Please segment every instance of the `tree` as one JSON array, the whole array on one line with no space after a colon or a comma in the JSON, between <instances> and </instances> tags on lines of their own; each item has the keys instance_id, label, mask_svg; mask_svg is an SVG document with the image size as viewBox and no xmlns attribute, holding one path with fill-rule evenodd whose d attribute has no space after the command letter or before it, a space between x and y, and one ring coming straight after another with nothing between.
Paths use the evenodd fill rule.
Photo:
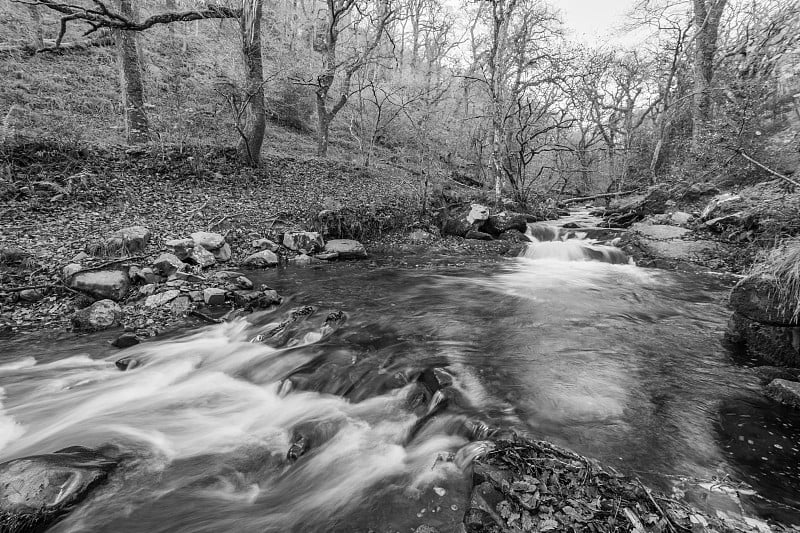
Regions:
<instances>
[{"instance_id":1,"label":"tree","mask_svg":"<svg viewBox=\"0 0 800 533\"><path fill-rule=\"evenodd\" d=\"M126 138L128 144L143 144L149 140L149 130L147 116L144 105L144 87L142 77L142 70L136 32L122 29L116 29L114 35L118 52L118 62L120 71ZM131 0L119 0L120 15L130 20L137 19Z\"/></svg>"},{"instance_id":2,"label":"tree","mask_svg":"<svg viewBox=\"0 0 800 533\"><path fill-rule=\"evenodd\" d=\"M329 144L329 131L332 120L346 104L351 95L351 86L353 75L367 64L380 41L389 22L394 14L390 6L389 0L378 0L372 16L366 15L362 19L371 19L372 24L367 28L365 41L361 49L342 59L338 55L341 36L345 26L359 27L358 21L348 21L354 11L359 14L367 13L367 9L355 0L326 0L326 18L324 35L314 43L314 49L321 54L322 66L314 84L318 126L317 131L317 152L320 157L326 157ZM337 75L341 70L342 78L337 97L331 102L330 93Z\"/></svg>"},{"instance_id":3,"label":"tree","mask_svg":"<svg viewBox=\"0 0 800 533\"><path fill-rule=\"evenodd\" d=\"M120 10L111 9L104 0L92 0L91 8L56 0L13 0L13 1L45 7L62 15L56 46L61 43L69 22L79 21L89 25L84 35L89 35L105 27L123 36L121 48L131 61L136 47L123 38L133 32L144 31L157 25L213 19L238 19L242 41L242 54L245 67L246 79L243 99L246 103L244 134L239 141L237 151L242 164L254 166L258 164L265 125L262 60L260 40L260 24L263 0L241 0L241 8L236 9L213 3L199 9L163 12L138 21L132 10L132 0L121 0ZM137 114L138 103L143 100L141 85L141 74L139 74L139 89L136 88L136 74L133 70L133 63L122 61L125 108L135 111L130 117L130 131L139 136L146 123L142 121L143 114Z\"/></svg>"},{"instance_id":4,"label":"tree","mask_svg":"<svg viewBox=\"0 0 800 533\"><path fill-rule=\"evenodd\" d=\"M692 143L695 150L699 150L706 139L711 126L712 112L712 84L715 68L715 59L720 23L727 0L693 0L693 22L695 31L694 40L694 89L692 117L693 117Z\"/></svg>"}]
</instances>

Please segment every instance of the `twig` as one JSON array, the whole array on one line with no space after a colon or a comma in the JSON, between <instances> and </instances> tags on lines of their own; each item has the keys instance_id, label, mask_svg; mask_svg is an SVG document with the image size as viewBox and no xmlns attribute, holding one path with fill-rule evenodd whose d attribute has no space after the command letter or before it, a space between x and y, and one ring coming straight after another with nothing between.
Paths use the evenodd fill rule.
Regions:
<instances>
[{"instance_id":1,"label":"twig","mask_svg":"<svg viewBox=\"0 0 800 533\"><path fill-rule=\"evenodd\" d=\"M656 501L653 497L650 491L641 481L637 476L636 480L642 489L646 494L657 510L667 522L669 529L674 533L676 533L676 529L673 524L669 516L661 507Z\"/></svg>"},{"instance_id":2,"label":"twig","mask_svg":"<svg viewBox=\"0 0 800 533\"><path fill-rule=\"evenodd\" d=\"M208 231L210 231L214 229L220 225L226 220L230 218L233 218L241 216L247 213L243 212L238 212L240 213L229 214L224 216L218 221L209 225Z\"/></svg>"},{"instance_id":3,"label":"twig","mask_svg":"<svg viewBox=\"0 0 800 533\"><path fill-rule=\"evenodd\" d=\"M189 213L186 217L187 221L190 221L195 214L203 210L208 204L210 200L210 198L206 196L206 201L199 207L189 212Z\"/></svg>"},{"instance_id":4,"label":"twig","mask_svg":"<svg viewBox=\"0 0 800 533\"><path fill-rule=\"evenodd\" d=\"M799 183L784 175L774 170L759 162L751 157L743 150L737 150L738 154L745 158L747 160L754 164L773 175L789 182L798 187L800 187L800 183Z\"/></svg>"}]
</instances>

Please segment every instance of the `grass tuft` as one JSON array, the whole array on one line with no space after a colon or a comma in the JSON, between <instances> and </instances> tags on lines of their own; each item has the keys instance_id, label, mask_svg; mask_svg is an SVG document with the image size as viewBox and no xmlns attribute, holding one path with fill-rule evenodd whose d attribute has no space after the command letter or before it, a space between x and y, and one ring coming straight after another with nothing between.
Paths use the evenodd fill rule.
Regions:
<instances>
[{"instance_id":1,"label":"grass tuft","mask_svg":"<svg viewBox=\"0 0 800 533\"><path fill-rule=\"evenodd\" d=\"M800 317L800 237L793 237L785 240L775 248L763 254L754 264L749 274L763 276L772 280L776 289L776 295L783 305L783 312L792 313L793 320L797 321Z\"/></svg>"}]
</instances>

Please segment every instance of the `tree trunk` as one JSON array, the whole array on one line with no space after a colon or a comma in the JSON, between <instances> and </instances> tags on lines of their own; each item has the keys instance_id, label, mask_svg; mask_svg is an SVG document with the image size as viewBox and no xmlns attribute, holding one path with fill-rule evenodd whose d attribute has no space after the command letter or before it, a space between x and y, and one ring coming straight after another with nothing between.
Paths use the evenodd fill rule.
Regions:
<instances>
[{"instance_id":1,"label":"tree trunk","mask_svg":"<svg viewBox=\"0 0 800 533\"><path fill-rule=\"evenodd\" d=\"M711 128L712 114L712 102L711 87L714 71L714 59L717 49L717 40L720 21L727 0L693 0L694 9L695 43L694 63L693 68L694 88L692 116L693 120L692 146L695 151L701 150Z\"/></svg>"},{"instance_id":2,"label":"tree trunk","mask_svg":"<svg viewBox=\"0 0 800 533\"><path fill-rule=\"evenodd\" d=\"M144 90L142 76L142 68L138 48L136 31L119 31L114 32L117 45L125 121L126 138L127 144L139 144L146 143L149 139L148 119L144 107ZM135 19L136 15L131 0L120 0L120 15L130 19Z\"/></svg>"},{"instance_id":3,"label":"tree trunk","mask_svg":"<svg viewBox=\"0 0 800 533\"><path fill-rule=\"evenodd\" d=\"M31 43L35 50L40 50L44 47L43 30L40 12L38 6L29 4L28 9L33 23L32 34L32 41Z\"/></svg>"},{"instance_id":4,"label":"tree trunk","mask_svg":"<svg viewBox=\"0 0 800 533\"><path fill-rule=\"evenodd\" d=\"M249 166L258 166L263 142L266 124L266 117L264 103L264 90L263 63L261 46L260 25L262 14L263 0L243 0L240 27L242 39L242 49L246 73L245 90L245 123L242 131L243 135L237 147L237 152L241 162Z\"/></svg>"},{"instance_id":5,"label":"tree trunk","mask_svg":"<svg viewBox=\"0 0 800 533\"><path fill-rule=\"evenodd\" d=\"M325 101L325 97L318 92L316 96L316 108L318 121L317 134L317 155L320 157L326 157L329 143L329 128L331 120L326 108Z\"/></svg>"}]
</instances>

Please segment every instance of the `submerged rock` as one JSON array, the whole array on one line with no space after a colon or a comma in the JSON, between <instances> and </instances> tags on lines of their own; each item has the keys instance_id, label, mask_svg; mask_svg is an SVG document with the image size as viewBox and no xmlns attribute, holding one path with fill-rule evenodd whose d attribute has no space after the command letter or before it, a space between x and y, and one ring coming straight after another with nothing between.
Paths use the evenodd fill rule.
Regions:
<instances>
[{"instance_id":1,"label":"submerged rock","mask_svg":"<svg viewBox=\"0 0 800 533\"><path fill-rule=\"evenodd\" d=\"M105 299L96 302L85 308L75 312L71 320L74 328L79 331L91 332L104 330L118 325L122 315L122 311L119 305L115 302L109 299Z\"/></svg>"},{"instance_id":2,"label":"submerged rock","mask_svg":"<svg viewBox=\"0 0 800 533\"><path fill-rule=\"evenodd\" d=\"M136 334L129 332L124 333L112 342L112 346L122 349L136 345L140 343L140 341Z\"/></svg>"},{"instance_id":3,"label":"submerged rock","mask_svg":"<svg viewBox=\"0 0 800 533\"><path fill-rule=\"evenodd\" d=\"M116 464L114 460L98 452L82 447L71 447L49 454L19 458L0 464L0 529L5 533L42 532L82 502L96 488L105 481Z\"/></svg>"},{"instance_id":4,"label":"submerged rock","mask_svg":"<svg viewBox=\"0 0 800 533\"><path fill-rule=\"evenodd\" d=\"M69 287L99 299L110 299L116 301L122 300L125 296L130 286L130 280L127 272L119 270L101 270L99 271L86 271L78 272L72 275L68 283Z\"/></svg>"}]
</instances>

